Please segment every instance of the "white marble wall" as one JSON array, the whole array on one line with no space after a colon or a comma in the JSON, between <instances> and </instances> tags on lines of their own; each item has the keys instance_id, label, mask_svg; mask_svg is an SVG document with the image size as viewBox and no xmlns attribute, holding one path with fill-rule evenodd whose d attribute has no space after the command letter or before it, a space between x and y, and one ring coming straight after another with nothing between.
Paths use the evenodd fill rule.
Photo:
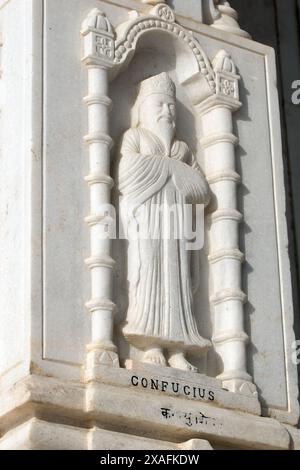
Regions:
<instances>
[{"instance_id":1,"label":"white marble wall","mask_svg":"<svg viewBox=\"0 0 300 470\"><path fill-rule=\"evenodd\" d=\"M16 0L9 3L3 7L3 1L0 7L1 35L2 39L0 92L1 96L0 110L1 114L0 169L0 282L1 287L0 302L1 319L0 334L0 388L22 376L29 368L30 312L29 308L30 276L30 166L31 158L35 158L33 148L31 153L31 101L30 84L31 78L30 67L28 27L28 15L25 4Z\"/></svg>"},{"instance_id":2,"label":"white marble wall","mask_svg":"<svg viewBox=\"0 0 300 470\"><path fill-rule=\"evenodd\" d=\"M81 99L87 94L87 76L82 64L80 25L91 8L100 6L115 27L126 19L129 7L110 2L94 0L73 0L71 9L69 0L46 0L42 2L11 0L1 11L3 28L3 75L1 85L5 91L2 113L0 176L0 286L1 327L0 332L0 364L1 382L6 383L25 373L31 360L33 371L65 378L79 379L90 334L90 316L83 306L89 298L90 276L83 260L89 256L88 229L83 219L88 213L88 189L84 179L88 172L88 150L81 139L87 132L87 113ZM245 305L247 334L251 337L248 352L248 366L256 384L263 405L284 420L297 411L297 387L294 367L291 363L292 311L285 220L284 192L278 107L274 83L275 68L272 50L257 43L200 26L194 34L211 60L223 47L230 53L242 78L240 91L242 107L234 117L235 134L241 139L237 152L237 166L242 179L239 195L239 210L244 214L245 222L241 229L241 250L247 255L243 273L243 288L250 301ZM126 102L132 98L133 83L140 81L136 73L160 71L166 67L175 80L184 79L185 55L174 51L174 45L161 42L158 35L150 52L140 51L126 72L118 78L110 89L115 108L112 113L112 134L116 141L128 124ZM192 128L199 125L184 91L179 89L180 112L178 128L180 136L189 142L203 162L199 141ZM197 316L200 330L208 337L212 332L212 318L208 300L206 252L203 252L202 289L197 299ZM216 364L213 354L209 359L208 372L214 376ZM125 358L129 350L123 344L120 357ZM121 293L116 289L115 301L121 303ZM183 21L189 30L194 28L185 17ZM32 47L34 52L30 60L28 54ZM16 47L15 34L20 46Z\"/></svg>"}]
</instances>

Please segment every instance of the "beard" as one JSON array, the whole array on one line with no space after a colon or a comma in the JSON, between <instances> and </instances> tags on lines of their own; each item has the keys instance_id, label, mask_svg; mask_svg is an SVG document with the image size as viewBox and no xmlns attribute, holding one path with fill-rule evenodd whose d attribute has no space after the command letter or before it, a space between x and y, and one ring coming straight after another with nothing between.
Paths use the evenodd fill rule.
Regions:
<instances>
[{"instance_id":1,"label":"beard","mask_svg":"<svg viewBox=\"0 0 300 470\"><path fill-rule=\"evenodd\" d=\"M141 127L144 127L149 130L159 138L161 139L165 146L168 153L170 152L175 135L176 129L176 124L175 120L168 116L162 114L157 116L152 116L152 119L147 122L143 123L143 120L140 121Z\"/></svg>"},{"instance_id":2,"label":"beard","mask_svg":"<svg viewBox=\"0 0 300 470\"><path fill-rule=\"evenodd\" d=\"M168 155L170 156L172 145L175 135L176 126L174 121L167 119L163 118L156 121L153 130L157 137L159 137L162 142L163 142Z\"/></svg>"},{"instance_id":3,"label":"beard","mask_svg":"<svg viewBox=\"0 0 300 470\"><path fill-rule=\"evenodd\" d=\"M173 139L175 132L175 128L176 126L174 121L163 116L157 119L157 124L156 122L157 130L158 134L163 136L164 137L168 140L169 140Z\"/></svg>"}]
</instances>

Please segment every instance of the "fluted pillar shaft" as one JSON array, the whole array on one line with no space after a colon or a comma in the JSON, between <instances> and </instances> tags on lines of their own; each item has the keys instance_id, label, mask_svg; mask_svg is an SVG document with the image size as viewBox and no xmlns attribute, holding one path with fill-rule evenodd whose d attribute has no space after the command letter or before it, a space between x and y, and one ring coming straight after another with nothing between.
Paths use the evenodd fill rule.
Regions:
<instances>
[{"instance_id":1,"label":"fluted pillar shaft","mask_svg":"<svg viewBox=\"0 0 300 470\"><path fill-rule=\"evenodd\" d=\"M87 65L88 81L88 94L84 99L88 112L88 133L84 139L89 147L89 174L85 179L89 186L90 196L90 215L85 218L90 230L90 257L86 260L86 264L90 270L91 280L91 298L86 305L91 315L91 342L87 345L86 380L93 380L98 378L99 366L104 365L119 366L117 348L113 341L113 333L115 305L112 300L113 290L113 271L115 263L111 256L111 243L114 227L114 212L110 203L113 181L110 175L110 151L113 143L109 133L109 114L112 104L109 96L109 81L108 76L113 56L113 34L108 19L97 9L92 11L84 24L82 33L84 37L85 55L83 61Z\"/></svg>"},{"instance_id":2,"label":"fluted pillar shaft","mask_svg":"<svg viewBox=\"0 0 300 470\"><path fill-rule=\"evenodd\" d=\"M239 212L237 194L240 177L236 171L236 164L235 147L238 143L238 139L233 132L233 113L240 108L238 81L239 77L236 73L235 66L229 54L222 50L218 53L213 62L215 75L215 93L203 98L201 94L201 88L196 86L198 79L197 75L192 77L183 84L191 98L198 116L201 145L204 155L205 174L212 192L212 200L207 220L209 231L210 301L213 318L213 342L218 359L218 378L222 380L224 388L234 392L239 392L252 396L257 394L255 386L252 382L252 378L247 371L247 358L246 349L249 339L244 329L244 305L247 299L245 294L242 290L242 265L245 257L239 248L239 228L244 216Z\"/></svg>"},{"instance_id":3,"label":"fluted pillar shaft","mask_svg":"<svg viewBox=\"0 0 300 470\"><path fill-rule=\"evenodd\" d=\"M202 122L203 137L201 142L205 157L205 172L213 194L214 211L208 216L209 222L209 258L211 278L211 295L210 299L214 309L214 330L213 341L220 360L220 378L223 382L224 387L232 391L238 391L242 384L252 380L251 376L247 373L246 348L248 337L244 331L244 304L247 296L241 291L242 273L241 268L244 257L239 248L239 226L243 218L237 207L237 186L241 179L236 172L235 155L235 146L238 142L232 131L232 113L239 105L228 102L222 98L216 97L208 104L204 103L197 108Z\"/></svg>"}]
</instances>

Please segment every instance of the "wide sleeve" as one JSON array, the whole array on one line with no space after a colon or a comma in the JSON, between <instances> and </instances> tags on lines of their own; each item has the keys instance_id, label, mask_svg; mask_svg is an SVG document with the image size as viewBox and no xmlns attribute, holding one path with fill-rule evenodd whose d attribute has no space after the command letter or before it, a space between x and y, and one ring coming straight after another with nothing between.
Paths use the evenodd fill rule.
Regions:
<instances>
[{"instance_id":1,"label":"wide sleeve","mask_svg":"<svg viewBox=\"0 0 300 470\"><path fill-rule=\"evenodd\" d=\"M120 155L117 172L117 182L119 191L122 196L126 197L131 205L138 206L144 203L163 187L168 177L168 165L166 160L162 158L158 158L157 155L145 155L140 152L140 140L142 137L138 129L131 129L124 134L121 142L120 151Z\"/></svg>"},{"instance_id":2,"label":"wide sleeve","mask_svg":"<svg viewBox=\"0 0 300 470\"><path fill-rule=\"evenodd\" d=\"M207 181L195 157L189 150L186 144L182 142L182 153L184 153L184 161L174 160L172 163L172 171L175 184L178 190L185 195L187 203L208 205L210 201L211 195L210 189Z\"/></svg>"},{"instance_id":3,"label":"wide sleeve","mask_svg":"<svg viewBox=\"0 0 300 470\"><path fill-rule=\"evenodd\" d=\"M203 200L203 204L204 204L206 208L210 202L211 198L211 191L203 171L197 161L196 157L191 152L190 161L190 165L194 171L195 170L198 174L200 174L202 179L205 183L204 185Z\"/></svg>"}]
</instances>

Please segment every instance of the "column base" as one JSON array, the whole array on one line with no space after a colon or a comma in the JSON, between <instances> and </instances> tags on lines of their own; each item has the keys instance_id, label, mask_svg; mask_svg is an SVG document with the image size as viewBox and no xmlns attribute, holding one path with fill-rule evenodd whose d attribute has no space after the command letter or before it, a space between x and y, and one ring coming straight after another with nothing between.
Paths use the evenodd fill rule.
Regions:
<instances>
[{"instance_id":1,"label":"column base","mask_svg":"<svg viewBox=\"0 0 300 470\"><path fill-rule=\"evenodd\" d=\"M87 351L86 365L84 371L84 381L87 382L101 378L100 369L102 372L104 366L120 368L119 358L116 346L112 342L108 342L105 344L92 344L87 345Z\"/></svg>"},{"instance_id":2,"label":"column base","mask_svg":"<svg viewBox=\"0 0 300 470\"><path fill-rule=\"evenodd\" d=\"M235 393L239 393L251 397L258 397L257 386L253 383L250 375L243 371L235 371L233 372L225 372L218 376L217 378L222 381L223 388L229 391Z\"/></svg>"},{"instance_id":3,"label":"column base","mask_svg":"<svg viewBox=\"0 0 300 470\"><path fill-rule=\"evenodd\" d=\"M241 29L238 23L238 17L237 13L234 9L229 6L223 5L218 5L217 9L219 10L221 17L215 20L211 26L222 31L225 31L245 38L252 39L249 33Z\"/></svg>"}]
</instances>

